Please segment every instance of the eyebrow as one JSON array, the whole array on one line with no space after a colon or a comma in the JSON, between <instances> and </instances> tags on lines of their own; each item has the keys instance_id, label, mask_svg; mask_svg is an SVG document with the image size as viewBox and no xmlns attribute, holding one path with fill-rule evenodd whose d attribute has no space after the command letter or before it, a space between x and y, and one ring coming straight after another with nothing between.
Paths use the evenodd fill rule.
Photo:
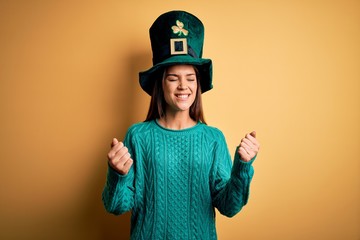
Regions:
<instances>
[{"instance_id":1,"label":"eyebrow","mask_svg":"<svg viewBox=\"0 0 360 240\"><path fill-rule=\"evenodd\" d=\"M165 75L165 77L172 76L178 77L180 75L172 73L169 73ZM188 73L190 74L186 74L186 76L192 76L197 74L194 73Z\"/></svg>"}]
</instances>

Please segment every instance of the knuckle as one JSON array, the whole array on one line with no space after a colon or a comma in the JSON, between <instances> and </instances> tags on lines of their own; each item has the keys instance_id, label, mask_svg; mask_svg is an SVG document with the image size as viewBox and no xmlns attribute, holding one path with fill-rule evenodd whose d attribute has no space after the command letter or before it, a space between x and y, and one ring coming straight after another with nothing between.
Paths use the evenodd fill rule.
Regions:
<instances>
[{"instance_id":1,"label":"knuckle","mask_svg":"<svg viewBox=\"0 0 360 240\"><path fill-rule=\"evenodd\" d=\"M121 161L124 163L130 158L129 153L125 153L121 158Z\"/></svg>"},{"instance_id":2,"label":"knuckle","mask_svg":"<svg viewBox=\"0 0 360 240\"><path fill-rule=\"evenodd\" d=\"M108 159L111 160L113 155L110 153L108 153L107 156Z\"/></svg>"},{"instance_id":3,"label":"knuckle","mask_svg":"<svg viewBox=\"0 0 360 240\"><path fill-rule=\"evenodd\" d=\"M124 154L124 152L123 148L122 148L118 149L118 150L116 154L119 155Z\"/></svg>"},{"instance_id":4,"label":"knuckle","mask_svg":"<svg viewBox=\"0 0 360 240\"><path fill-rule=\"evenodd\" d=\"M128 153L128 149L125 147L124 147L120 149L121 154L124 155Z\"/></svg>"},{"instance_id":5,"label":"knuckle","mask_svg":"<svg viewBox=\"0 0 360 240\"><path fill-rule=\"evenodd\" d=\"M122 171L123 169L123 164L122 164L119 162L118 161L115 165L116 169L119 169L117 170Z\"/></svg>"}]
</instances>

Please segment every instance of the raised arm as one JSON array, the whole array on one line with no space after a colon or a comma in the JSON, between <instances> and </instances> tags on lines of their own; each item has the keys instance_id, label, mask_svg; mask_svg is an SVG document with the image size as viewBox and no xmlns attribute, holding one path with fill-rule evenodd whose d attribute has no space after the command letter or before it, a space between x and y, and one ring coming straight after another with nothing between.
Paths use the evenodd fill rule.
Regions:
<instances>
[{"instance_id":1,"label":"raised arm","mask_svg":"<svg viewBox=\"0 0 360 240\"><path fill-rule=\"evenodd\" d=\"M108 154L108 171L107 175L106 182L102 195L102 199L106 210L111 213L118 215L131 210L134 204L134 171L132 167L133 163L133 159L131 158L132 152L131 145L128 134L125 140L125 144L121 142L114 138L111 145L111 149ZM126 147L126 145L130 147Z\"/></svg>"},{"instance_id":2,"label":"raised arm","mask_svg":"<svg viewBox=\"0 0 360 240\"><path fill-rule=\"evenodd\" d=\"M249 134L247 134L241 141L240 145L236 150L233 165L232 165L230 156L228 152L225 140L219 142L215 147L214 157L215 156L212 172L211 186L213 206L217 208L219 212L226 216L231 217L238 213L247 202L249 197L249 190L254 171L252 164L255 159L259 149L259 145L254 136ZM248 141L253 142L253 144L248 143ZM250 151L250 146L254 149ZM254 139L249 139L249 136Z\"/></svg>"}]
</instances>

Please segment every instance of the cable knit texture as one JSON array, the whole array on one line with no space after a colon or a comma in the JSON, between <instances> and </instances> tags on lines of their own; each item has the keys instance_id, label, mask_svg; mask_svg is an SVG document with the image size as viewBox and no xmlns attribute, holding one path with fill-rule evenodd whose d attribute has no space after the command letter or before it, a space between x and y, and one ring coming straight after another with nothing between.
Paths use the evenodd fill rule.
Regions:
<instances>
[{"instance_id":1,"label":"cable knit texture","mask_svg":"<svg viewBox=\"0 0 360 240\"><path fill-rule=\"evenodd\" d=\"M131 239L137 240L148 239L189 239L200 240L217 239L215 224L215 207L224 215L231 217L238 213L247 202L249 194L249 188L253 173L252 163L255 158L246 163L240 160L237 152L232 163L225 139L221 131L213 127L200 123L193 127L182 130L172 130L161 127L156 121L137 123L128 129L124 142L134 160L134 164L127 175L121 175L109 166L106 183L102 195L103 202L107 211L116 214L120 214L132 210L131 225Z\"/></svg>"}]
</instances>

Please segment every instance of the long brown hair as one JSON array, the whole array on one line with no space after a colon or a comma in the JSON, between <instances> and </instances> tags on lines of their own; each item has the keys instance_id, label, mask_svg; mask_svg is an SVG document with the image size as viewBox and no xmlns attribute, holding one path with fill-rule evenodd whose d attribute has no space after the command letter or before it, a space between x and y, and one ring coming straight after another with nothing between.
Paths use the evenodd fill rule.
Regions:
<instances>
[{"instance_id":1,"label":"long brown hair","mask_svg":"<svg viewBox=\"0 0 360 240\"><path fill-rule=\"evenodd\" d=\"M165 116L166 102L164 98L164 94L162 86L162 82L165 75L157 75L153 89L152 95L148 112L147 116L145 121L149 121L157 119ZM197 68L193 65L196 75L197 83L197 87L196 96L193 104L190 106L189 113L190 116L194 121L199 122L206 124L203 111L201 93L202 95L200 81L201 81L199 72ZM165 73L167 69L164 69L163 73Z\"/></svg>"}]
</instances>

